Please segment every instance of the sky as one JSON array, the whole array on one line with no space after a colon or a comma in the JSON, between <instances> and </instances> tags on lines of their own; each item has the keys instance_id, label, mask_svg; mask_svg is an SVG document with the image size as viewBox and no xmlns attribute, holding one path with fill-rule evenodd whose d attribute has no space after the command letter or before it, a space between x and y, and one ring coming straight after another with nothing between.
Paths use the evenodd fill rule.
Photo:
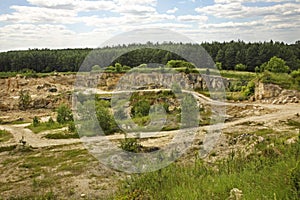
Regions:
<instances>
[{"instance_id":1,"label":"sky","mask_svg":"<svg viewBox=\"0 0 300 200\"><path fill-rule=\"evenodd\" d=\"M300 0L0 0L0 51L35 48L83 48L87 47L94 48L99 46L107 40L119 34L137 29L161 28L177 32L197 42L243 40L247 42L262 41L282 41L286 43L293 43L300 39Z\"/></svg>"}]
</instances>

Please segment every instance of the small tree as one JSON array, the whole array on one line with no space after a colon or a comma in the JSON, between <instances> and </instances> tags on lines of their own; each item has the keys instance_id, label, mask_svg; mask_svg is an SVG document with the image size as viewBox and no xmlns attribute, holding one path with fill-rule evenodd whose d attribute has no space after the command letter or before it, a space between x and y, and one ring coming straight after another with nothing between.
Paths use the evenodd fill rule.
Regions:
<instances>
[{"instance_id":1,"label":"small tree","mask_svg":"<svg viewBox=\"0 0 300 200\"><path fill-rule=\"evenodd\" d=\"M150 106L151 106L149 102L150 101L145 100L141 100L141 101L136 102L133 106L131 110L131 113L133 117L140 117L147 116L149 114Z\"/></svg>"},{"instance_id":2,"label":"small tree","mask_svg":"<svg viewBox=\"0 0 300 200\"><path fill-rule=\"evenodd\" d=\"M235 65L234 69L237 71L246 71L247 67L246 65L240 63L236 65Z\"/></svg>"},{"instance_id":3,"label":"small tree","mask_svg":"<svg viewBox=\"0 0 300 200\"><path fill-rule=\"evenodd\" d=\"M286 62L282 59L275 56L271 58L268 62L261 65L261 70L263 71L267 70L271 72L278 73L285 73L289 72L290 68L286 65Z\"/></svg>"},{"instance_id":4,"label":"small tree","mask_svg":"<svg viewBox=\"0 0 300 200\"><path fill-rule=\"evenodd\" d=\"M36 115L33 119L33 124L32 122L33 127L37 127L39 124L40 123L38 118Z\"/></svg>"},{"instance_id":5,"label":"small tree","mask_svg":"<svg viewBox=\"0 0 300 200\"><path fill-rule=\"evenodd\" d=\"M120 63L116 63L115 66L116 72L121 72L122 70L122 65Z\"/></svg>"},{"instance_id":6,"label":"small tree","mask_svg":"<svg viewBox=\"0 0 300 200\"><path fill-rule=\"evenodd\" d=\"M92 71L101 71L101 67L99 65L95 65L92 67Z\"/></svg>"},{"instance_id":7,"label":"small tree","mask_svg":"<svg viewBox=\"0 0 300 200\"><path fill-rule=\"evenodd\" d=\"M28 109L31 102L31 97L28 91L25 91L21 90L19 94L19 107L21 110L25 110Z\"/></svg>"},{"instance_id":8,"label":"small tree","mask_svg":"<svg viewBox=\"0 0 300 200\"><path fill-rule=\"evenodd\" d=\"M57 110L57 122L63 124L68 122L73 121L73 116L72 112L70 108L63 104L62 105L61 104Z\"/></svg>"},{"instance_id":9,"label":"small tree","mask_svg":"<svg viewBox=\"0 0 300 200\"><path fill-rule=\"evenodd\" d=\"M222 63L220 62L216 62L215 65L216 66L218 70L222 70Z\"/></svg>"}]
</instances>

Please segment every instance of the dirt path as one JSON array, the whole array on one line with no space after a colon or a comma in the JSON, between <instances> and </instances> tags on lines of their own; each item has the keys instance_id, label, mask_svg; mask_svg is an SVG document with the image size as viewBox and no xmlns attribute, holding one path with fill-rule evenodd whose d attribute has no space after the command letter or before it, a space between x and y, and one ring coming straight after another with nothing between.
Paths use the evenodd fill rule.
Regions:
<instances>
[{"instance_id":1,"label":"dirt path","mask_svg":"<svg viewBox=\"0 0 300 200\"><path fill-rule=\"evenodd\" d=\"M248 116L234 121L228 122L221 124L199 127L196 131L206 130L212 128L212 129L219 128L226 128L234 126L238 124L250 121L257 122L264 122L271 123L278 120L285 120L293 116L297 113L300 113L300 104L289 104L281 105L249 103L239 103L219 102L211 99L201 94L194 92L188 91L200 101L202 102L221 105L228 106L244 106L248 105L259 106L263 108L271 109L273 112L268 114L264 114L259 116ZM34 134L29 128L24 128L30 124L23 124L19 125L0 125L0 129L7 130L13 134L15 140L13 144L17 144L23 137L27 143L33 147L44 147L58 145L78 143L82 141L79 139L61 139L57 140L51 139L47 139L42 137L43 134ZM143 133L139 136L144 139L149 138L159 138L166 137L170 138L178 133L183 130L174 130L176 131L160 132L151 132ZM116 140L124 138L124 135L116 134L117 135L106 136L107 139L112 140ZM113 94L113 92L103 92L106 94ZM103 91L97 91L97 93L101 93ZM149 89L144 91L150 91Z\"/></svg>"},{"instance_id":2,"label":"dirt path","mask_svg":"<svg viewBox=\"0 0 300 200\"><path fill-rule=\"evenodd\" d=\"M42 135L33 133L30 129L26 128L29 124L23 124L19 125L0 125L0 129L3 129L9 131L14 137L14 142L9 144L19 144L19 142L22 138L23 137L27 144L35 148L53 146L57 145L70 144L76 143L80 142L80 139L60 139L58 140L42 138Z\"/></svg>"}]
</instances>

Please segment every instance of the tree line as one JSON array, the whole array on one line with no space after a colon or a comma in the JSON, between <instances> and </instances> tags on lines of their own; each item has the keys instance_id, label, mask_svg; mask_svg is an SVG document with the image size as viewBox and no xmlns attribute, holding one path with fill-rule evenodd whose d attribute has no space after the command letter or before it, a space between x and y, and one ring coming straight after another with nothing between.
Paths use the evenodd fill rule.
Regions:
<instances>
[{"instance_id":1,"label":"tree line","mask_svg":"<svg viewBox=\"0 0 300 200\"><path fill-rule=\"evenodd\" d=\"M219 69L233 70L255 71L255 68L260 66L264 63L268 62L271 58L275 56L284 60L291 70L296 70L300 68L300 40L292 44L288 44L281 42L260 42L248 43L240 41L220 42L205 42L201 44L162 43L162 44L155 43L122 45L110 47L105 47L97 49L83 48L85 49L63 49L59 50L45 49L33 49L17 51L0 52L0 72L15 72L29 69L38 72L50 72L54 71L65 72L69 71L74 72L79 70L84 71L91 71L92 67L97 65L103 68L120 63L125 66L135 67L145 63L156 63L165 65L171 60L182 60L192 62L196 67L203 68L211 68L216 62Z\"/></svg>"}]
</instances>

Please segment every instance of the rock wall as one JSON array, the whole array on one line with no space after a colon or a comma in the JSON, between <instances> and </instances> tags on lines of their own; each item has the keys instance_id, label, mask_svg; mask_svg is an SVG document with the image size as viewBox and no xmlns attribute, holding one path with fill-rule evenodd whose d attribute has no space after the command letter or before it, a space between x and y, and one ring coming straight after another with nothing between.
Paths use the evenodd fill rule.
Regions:
<instances>
[{"instance_id":1,"label":"rock wall","mask_svg":"<svg viewBox=\"0 0 300 200\"><path fill-rule=\"evenodd\" d=\"M229 84L230 84L228 79L218 76L207 75L201 74L192 74L178 73L174 74L168 73L160 73L155 72L151 73L129 73L125 74L119 73L107 73L97 74L95 73L90 75L79 77L76 81L77 86L90 87L97 87L104 90L111 90L116 87L120 88L127 89L134 87L151 88L169 88L175 83L179 84L184 88L203 90L224 88L228 88Z\"/></svg>"},{"instance_id":2,"label":"rock wall","mask_svg":"<svg viewBox=\"0 0 300 200\"><path fill-rule=\"evenodd\" d=\"M300 97L300 92L293 90L289 90L283 89L277 85L271 84L267 84L260 82L256 84L254 99L266 103L278 104L295 103L299 103Z\"/></svg>"}]
</instances>

